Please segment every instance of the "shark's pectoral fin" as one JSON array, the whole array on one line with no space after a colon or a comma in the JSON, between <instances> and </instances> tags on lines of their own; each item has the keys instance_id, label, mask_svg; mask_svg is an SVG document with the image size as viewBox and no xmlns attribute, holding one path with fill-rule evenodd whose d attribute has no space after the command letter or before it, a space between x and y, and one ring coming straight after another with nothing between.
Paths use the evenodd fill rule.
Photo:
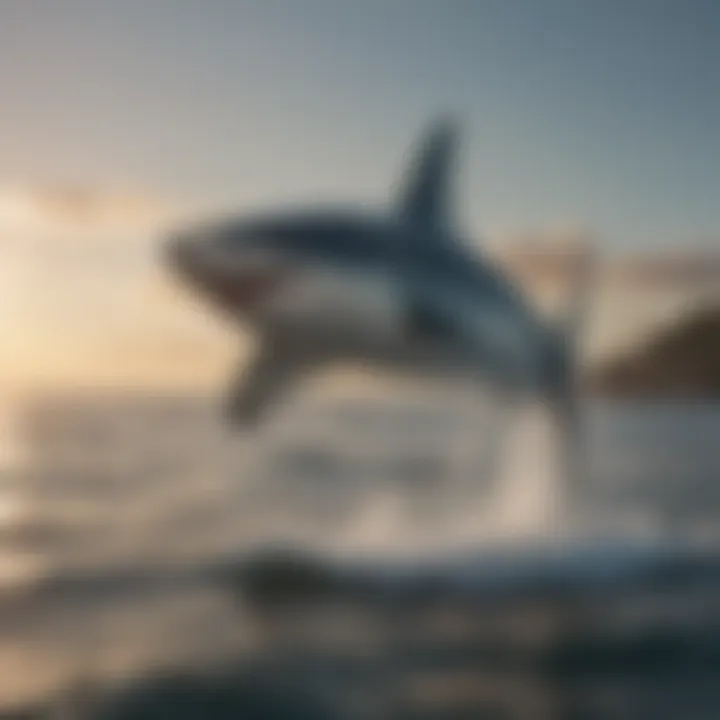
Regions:
<instances>
[{"instance_id":1,"label":"shark's pectoral fin","mask_svg":"<svg viewBox=\"0 0 720 720\"><path fill-rule=\"evenodd\" d=\"M301 366L279 347L269 344L261 346L251 361L241 367L233 379L228 392L225 405L225 417L233 426L252 427L261 422L265 415L298 379Z\"/></svg>"}]
</instances>

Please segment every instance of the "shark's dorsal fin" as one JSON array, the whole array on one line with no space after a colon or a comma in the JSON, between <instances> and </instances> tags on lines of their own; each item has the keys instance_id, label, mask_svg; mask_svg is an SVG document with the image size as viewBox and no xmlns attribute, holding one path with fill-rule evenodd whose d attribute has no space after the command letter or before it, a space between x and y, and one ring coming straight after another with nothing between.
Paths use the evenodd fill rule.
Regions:
<instances>
[{"instance_id":1,"label":"shark's dorsal fin","mask_svg":"<svg viewBox=\"0 0 720 720\"><path fill-rule=\"evenodd\" d=\"M457 127L451 120L443 119L432 126L420 142L416 157L410 167L399 201L399 211L405 220L431 228L446 227L452 223L451 195L452 191L450 176L457 142Z\"/></svg>"}]
</instances>

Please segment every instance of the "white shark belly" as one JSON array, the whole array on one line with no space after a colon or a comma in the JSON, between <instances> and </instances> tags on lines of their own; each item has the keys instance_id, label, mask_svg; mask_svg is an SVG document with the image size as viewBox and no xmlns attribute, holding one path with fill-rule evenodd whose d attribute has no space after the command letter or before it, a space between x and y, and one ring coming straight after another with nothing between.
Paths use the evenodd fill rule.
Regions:
<instances>
[{"instance_id":1,"label":"white shark belly","mask_svg":"<svg viewBox=\"0 0 720 720\"><path fill-rule=\"evenodd\" d=\"M384 273L315 270L304 272L273 298L263 314L266 327L293 338L303 351L325 359L374 365L384 370L425 374L454 373L467 359L460 348L446 340L425 339L414 336L408 322L407 296L393 277Z\"/></svg>"},{"instance_id":2,"label":"white shark belly","mask_svg":"<svg viewBox=\"0 0 720 720\"><path fill-rule=\"evenodd\" d=\"M515 386L531 384L534 373L536 347L522 325L493 308L459 301L452 314L458 330L448 337L417 337L409 326L407 299L402 288L391 275L380 272L305 269L273 297L263 313L265 324L300 339L305 350L325 357L374 363L390 370L435 375L471 374Z\"/></svg>"},{"instance_id":3,"label":"white shark belly","mask_svg":"<svg viewBox=\"0 0 720 720\"><path fill-rule=\"evenodd\" d=\"M341 272L316 269L301 273L270 301L264 312L264 319L269 325L287 329L303 336L309 341L316 337L322 338L325 343L331 343L334 337L339 344L367 341L368 345L384 345L396 342L404 331L404 309L400 288L386 275L381 273L363 272Z\"/></svg>"}]
</instances>

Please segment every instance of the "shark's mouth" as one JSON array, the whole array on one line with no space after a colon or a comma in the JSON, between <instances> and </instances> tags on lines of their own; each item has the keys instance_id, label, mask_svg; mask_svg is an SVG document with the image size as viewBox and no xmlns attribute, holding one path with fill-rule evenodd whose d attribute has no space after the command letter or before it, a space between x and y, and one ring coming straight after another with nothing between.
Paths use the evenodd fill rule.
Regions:
<instances>
[{"instance_id":1,"label":"shark's mouth","mask_svg":"<svg viewBox=\"0 0 720 720\"><path fill-rule=\"evenodd\" d=\"M264 300L275 293L285 279L285 274L277 271L267 271L261 272L257 271L242 277L226 277L217 280L212 289L212 294L217 303L229 309L250 310L255 308Z\"/></svg>"}]
</instances>

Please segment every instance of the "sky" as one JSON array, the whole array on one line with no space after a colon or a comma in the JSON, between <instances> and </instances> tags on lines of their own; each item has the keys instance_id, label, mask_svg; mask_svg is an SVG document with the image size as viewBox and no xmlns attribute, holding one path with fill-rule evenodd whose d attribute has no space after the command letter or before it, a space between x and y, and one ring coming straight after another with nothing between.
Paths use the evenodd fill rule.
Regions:
<instances>
[{"instance_id":1,"label":"sky","mask_svg":"<svg viewBox=\"0 0 720 720\"><path fill-rule=\"evenodd\" d=\"M417 135L438 117L456 117L462 132L457 204L459 224L475 242L496 242L538 233L551 238L570 229L589 229L605 251L621 253L720 247L720 4L715 0L89 0L0 0L0 324L6 343L0 359L0 387L106 376L112 383L147 376L152 380L205 367L211 375L229 352L227 332L177 301L155 262L156 241L167 224L210 207L252 210L304 202L386 207L391 203ZM615 310L608 314L613 333L618 322Z\"/></svg>"},{"instance_id":2,"label":"sky","mask_svg":"<svg viewBox=\"0 0 720 720\"><path fill-rule=\"evenodd\" d=\"M192 200L210 200L249 208L318 198L376 204L387 202L414 136L436 116L450 114L461 119L465 142L458 199L460 216L472 234L521 232L554 226L593 227L610 248L630 249L716 243L720 234L720 92L720 4L713 0L604 0L597 2L559 0L201 0L1 0L0 5L0 182L126 188Z\"/></svg>"}]
</instances>

